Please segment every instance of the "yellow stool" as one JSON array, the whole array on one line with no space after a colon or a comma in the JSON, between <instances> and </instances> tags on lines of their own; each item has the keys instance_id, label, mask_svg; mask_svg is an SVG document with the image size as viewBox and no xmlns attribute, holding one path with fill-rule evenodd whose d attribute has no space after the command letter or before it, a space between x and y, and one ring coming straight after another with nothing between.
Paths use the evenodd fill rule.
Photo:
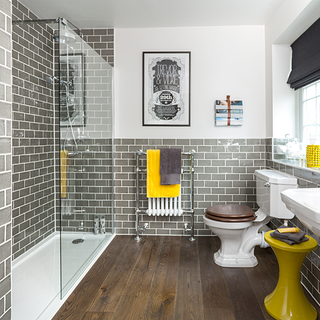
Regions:
<instances>
[{"instance_id":1,"label":"yellow stool","mask_svg":"<svg viewBox=\"0 0 320 320\"><path fill-rule=\"evenodd\" d=\"M316 249L317 245L316 240L308 236L309 240L292 246L282 241L275 239L270 236L271 231L265 232L265 240L272 248L275 253L278 260L279 270L279 276L277 285L273 292L267 296L264 301L265 307L269 314L276 319L281 320L303 320L313 320L317 319L317 312L307 299L300 283L300 272L302 264L308 253Z\"/></svg>"}]
</instances>

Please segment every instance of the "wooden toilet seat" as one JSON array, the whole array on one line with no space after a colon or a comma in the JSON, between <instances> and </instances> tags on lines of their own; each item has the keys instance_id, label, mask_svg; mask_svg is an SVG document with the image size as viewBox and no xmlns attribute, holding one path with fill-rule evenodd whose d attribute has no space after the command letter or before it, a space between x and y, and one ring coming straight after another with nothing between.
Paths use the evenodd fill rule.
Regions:
<instances>
[{"instance_id":1,"label":"wooden toilet seat","mask_svg":"<svg viewBox=\"0 0 320 320\"><path fill-rule=\"evenodd\" d=\"M208 208L207 208L205 216L209 219L224 222L243 222L252 221L256 219L256 217L254 211L249 207L245 205L225 204L221 205L215 205Z\"/></svg>"}]
</instances>

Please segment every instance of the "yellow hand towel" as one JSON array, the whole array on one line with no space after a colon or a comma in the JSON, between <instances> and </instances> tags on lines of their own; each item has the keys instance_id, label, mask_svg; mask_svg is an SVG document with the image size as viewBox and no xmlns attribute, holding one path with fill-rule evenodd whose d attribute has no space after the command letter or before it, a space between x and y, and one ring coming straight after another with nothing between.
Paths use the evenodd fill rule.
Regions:
<instances>
[{"instance_id":1,"label":"yellow hand towel","mask_svg":"<svg viewBox=\"0 0 320 320\"><path fill-rule=\"evenodd\" d=\"M179 196L180 192L180 184L168 185L160 185L161 178L160 173L160 150L147 150L147 197L151 198L166 197L175 197Z\"/></svg>"},{"instance_id":2,"label":"yellow hand towel","mask_svg":"<svg viewBox=\"0 0 320 320\"><path fill-rule=\"evenodd\" d=\"M68 158L67 154L67 150L61 150L60 153L60 182L61 198L66 198L67 194L67 162Z\"/></svg>"}]
</instances>

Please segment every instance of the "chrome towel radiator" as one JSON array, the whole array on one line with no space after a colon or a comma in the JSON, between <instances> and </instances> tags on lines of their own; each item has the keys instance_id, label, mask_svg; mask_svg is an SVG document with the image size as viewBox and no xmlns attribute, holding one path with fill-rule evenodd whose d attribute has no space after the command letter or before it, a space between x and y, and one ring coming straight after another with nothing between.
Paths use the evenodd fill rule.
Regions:
<instances>
[{"instance_id":1,"label":"chrome towel radiator","mask_svg":"<svg viewBox=\"0 0 320 320\"><path fill-rule=\"evenodd\" d=\"M188 228L188 224L185 224L185 228L184 231L191 232L190 241L195 241L194 232L194 159L195 151L191 150L188 152L182 152L181 155L190 157L190 164L187 169L182 169L182 174L186 173L190 173L190 209L182 209L183 214L191 214L191 219L190 228ZM140 167L141 157L146 155L147 153L137 149L136 154L136 206L135 210L136 218L136 235L135 240L140 241L141 237L140 238L140 233L146 230L146 223L144 227L139 227L140 221L140 214L148 214L147 210L141 209L140 206L140 174L148 170Z\"/></svg>"}]
</instances>

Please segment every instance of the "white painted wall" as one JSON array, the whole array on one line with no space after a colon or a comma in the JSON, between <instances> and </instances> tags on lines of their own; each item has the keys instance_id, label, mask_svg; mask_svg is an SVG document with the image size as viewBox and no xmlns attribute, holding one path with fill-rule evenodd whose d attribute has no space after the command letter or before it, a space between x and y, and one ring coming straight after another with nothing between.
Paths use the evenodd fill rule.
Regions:
<instances>
[{"instance_id":1,"label":"white painted wall","mask_svg":"<svg viewBox=\"0 0 320 320\"><path fill-rule=\"evenodd\" d=\"M115 29L115 138L236 138L262 138L266 137L265 114L265 34L263 26L221 26L213 27L160 28L146 29ZM191 127L142 127L142 51L191 51ZM230 95L232 99L242 99L244 104L244 123L242 127L215 127L214 120L214 101L218 99L225 99L226 95Z\"/></svg>"}]
</instances>

